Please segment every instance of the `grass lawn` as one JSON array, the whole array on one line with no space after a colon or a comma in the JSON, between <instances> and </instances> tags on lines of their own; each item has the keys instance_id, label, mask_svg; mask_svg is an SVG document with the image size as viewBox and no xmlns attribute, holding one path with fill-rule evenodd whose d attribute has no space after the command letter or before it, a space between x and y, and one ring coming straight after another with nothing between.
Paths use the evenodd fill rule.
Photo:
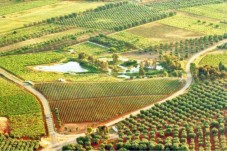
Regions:
<instances>
[{"instance_id":1,"label":"grass lawn","mask_svg":"<svg viewBox=\"0 0 227 151\"><path fill-rule=\"evenodd\" d=\"M28 93L20 88L14 84L6 80L2 77L0 75L0 108L1 106L0 114L0 118L1 116L9 118L11 132L10 132L12 136L19 137L31 137L45 134L45 131L43 119L41 108L41 106L34 96Z\"/></svg>"},{"instance_id":2,"label":"grass lawn","mask_svg":"<svg viewBox=\"0 0 227 151\"><path fill-rule=\"evenodd\" d=\"M105 4L102 2L85 2L67 1L62 1L54 4L36 8L31 9L24 11L11 14L7 15L5 15L5 18L1 18L0 20L0 24L1 28L0 29L0 33L3 32L15 29L16 28L23 27L24 24L27 24L33 22L39 21L53 17L69 14L75 12L81 12L87 10L87 9L96 8L96 7Z\"/></svg>"},{"instance_id":3,"label":"grass lawn","mask_svg":"<svg viewBox=\"0 0 227 151\"><path fill-rule=\"evenodd\" d=\"M151 23L147 24L137 27L127 30L127 32L143 37L147 38L152 41L165 42L178 41L183 39L192 38L204 35L202 34L186 30L171 26L159 23Z\"/></svg>"},{"instance_id":4,"label":"grass lawn","mask_svg":"<svg viewBox=\"0 0 227 151\"><path fill-rule=\"evenodd\" d=\"M199 66L209 65L211 66L218 67L219 63L221 62L226 65L227 65L227 52L222 52L225 51L227 51L227 50L223 50L223 51L215 51L204 56L204 58L203 56L199 62Z\"/></svg>"},{"instance_id":5,"label":"grass lawn","mask_svg":"<svg viewBox=\"0 0 227 151\"><path fill-rule=\"evenodd\" d=\"M158 101L173 93L180 88L184 84L177 79L164 78L162 79L155 79L139 80L120 82L109 82L71 83L44 83L36 84L34 87L46 96L50 102L51 108L59 108L60 115L63 121L67 123L70 122L90 122L106 120L125 113L141 108Z\"/></svg>"},{"instance_id":6,"label":"grass lawn","mask_svg":"<svg viewBox=\"0 0 227 151\"><path fill-rule=\"evenodd\" d=\"M186 14L178 14L175 16L171 17L158 21L160 23L168 25L179 28L194 32L202 34L209 35L219 34L221 35L225 33L226 31L227 26L225 24L221 24L221 23L209 20L205 20L198 17L190 16ZM201 20L201 22L199 23L196 21ZM219 27L217 28L214 26L218 25ZM202 22L206 21L205 22L205 23Z\"/></svg>"},{"instance_id":7,"label":"grass lawn","mask_svg":"<svg viewBox=\"0 0 227 151\"><path fill-rule=\"evenodd\" d=\"M25 80L30 80L38 82L51 81L56 81L61 78L72 81L115 81L116 79L112 77L105 74L96 74L92 73L82 74L71 75L67 74L61 74L50 72L46 72L36 71L32 70L32 66L46 64L54 63L58 63L62 60L67 58L68 57L77 57L77 54L73 55L72 55L67 52L44 52L40 53L28 54L19 55L15 55L0 57L0 66L10 71L14 74L20 77Z\"/></svg>"},{"instance_id":8,"label":"grass lawn","mask_svg":"<svg viewBox=\"0 0 227 151\"><path fill-rule=\"evenodd\" d=\"M180 9L182 11L197 15L202 16L208 17L220 20L226 20L227 18L226 13L227 15L227 3L222 3L218 4L214 4L199 6L195 7L191 7Z\"/></svg>"}]
</instances>

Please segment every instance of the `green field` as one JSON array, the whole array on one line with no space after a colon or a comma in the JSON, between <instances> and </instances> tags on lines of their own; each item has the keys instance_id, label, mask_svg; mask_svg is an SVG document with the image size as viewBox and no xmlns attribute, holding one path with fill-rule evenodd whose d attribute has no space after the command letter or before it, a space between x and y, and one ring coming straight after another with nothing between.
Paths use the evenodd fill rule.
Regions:
<instances>
[{"instance_id":1,"label":"green field","mask_svg":"<svg viewBox=\"0 0 227 151\"><path fill-rule=\"evenodd\" d=\"M72 75L66 74L59 74L50 72L46 72L36 71L32 70L32 66L54 63L58 63L62 60L66 59L68 57L77 57L77 54L73 55L72 55L68 52L45 52L43 53L26 54L20 55L12 55L8 56L0 57L0 66L8 70L9 71L25 80L30 80L38 82L51 81L56 81L61 78L65 78L66 80L73 81L111 81L116 80L116 79L112 77L105 74L95 74L93 73Z\"/></svg>"},{"instance_id":2,"label":"green field","mask_svg":"<svg viewBox=\"0 0 227 151\"><path fill-rule=\"evenodd\" d=\"M94 44L90 42L86 42L84 43L78 44L68 47L69 49L72 48L77 53L85 52L87 55L91 55L98 56L106 52L107 52L108 48L102 47L98 45Z\"/></svg>"},{"instance_id":3,"label":"green field","mask_svg":"<svg viewBox=\"0 0 227 151\"><path fill-rule=\"evenodd\" d=\"M147 24L137 27L127 30L127 32L143 37L147 38L151 41L164 42L170 42L179 41L184 39L198 37L204 35L199 33L183 29L167 25L159 23L150 23L148 24Z\"/></svg>"},{"instance_id":4,"label":"green field","mask_svg":"<svg viewBox=\"0 0 227 151\"><path fill-rule=\"evenodd\" d=\"M29 24L29 23L41 21L52 17L62 16L75 12L80 12L84 11L88 9L96 8L96 7L105 4L101 2L86 2L68 1L60 1L54 4L48 5L46 5L46 4L42 2L43 6L45 4L45 6L31 9L19 12L16 12L12 14L6 15L5 14L5 18L1 18L0 21L1 28L0 29L0 33L15 29L24 26L24 24ZM22 5L22 3L19 4ZM48 1L50 0L45 0ZM9 7L11 6L10 4ZM59 0L55 0L57 1Z\"/></svg>"},{"instance_id":5,"label":"green field","mask_svg":"<svg viewBox=\"0 0 227 151\"><path fill-rule=\"evenodd\" d=\"M1 77L0 78L0 104L1 108L0 113L0 117L5 117L9 118L10 126L10 133L12 136L19 137L32 137L36 136L45 135L45 131L41 106L34 96L21 89L15 85Z\"/></svg>"},{"instance_id":6,"label":"green field","mask_svg":"<svg viewBox=\"0 0 227 151\"><path fill-rule=\"evenodd\" d=\"M212 53L208 54L201 59L199 63L200 66L204 66L207 65L211 66L218 67L219 63L221 62L225 65L227 65L227 53L225 52L221 53Z\"/></svg>"},{"instance_id":7,"label":"green field","mask_svg":"<svg viewBox=\"0 0 227 151\"><path fill-rule=\"evenodd\" d=\"M76 122L88 122L101 121L106 120L131 111L141 108L158 101L166 97L182 87L183 83L176 79L164 78L166 79L154 79L134 81L122 82L112 82L90 83L68 83L64 84L60 83L44 83L36 84L35 88L46 96L50 103L52 110L58 107L60 116L63 121L67 123Z\"/></svg>"},{"instance_id":8,"label":"green field","mask_svg":"<svg viewBox=\"0 0 227 151\"><path fill-rule=\"evenodd\" d=\"M21 3L17 2L1 2L0 5L0 16L8 14L22 11L34 8L43 6L53 4L59 2L59 0L38 0L34 1L30 1Z\"/></svg>"},{"instance_id":9,"label":"green field","mask_svg":"<svg viewBox=\"0 0 227 151\"><path fill-rule=\"evenodd\" d=\"M154 41L151 40L147 38L137 35L131 33L127 31L120 31L122 32L118 32L110 35L110 37L114 38L118 40L120 40L131 43L139 48L145 48L151 46L149 45L154 45L159 44L159 42L154 40Z\"/></svg>"},{"instance_id":10,"label":"green field","mask_svg":"<svg viewBox=\"0 0 227 151\"><path fill-rule=\"evenodd\" d=\"M193 17L186 14L178 14L175 16L171 17L158 21L160 23L186 30L202 34L209 35L219 34L221 35L225 33L226 31L227 26L225 24L221 24L221 23L209 20L202 19L198 17L193 16ZM199 24L198 21L199 20L201 21ZM218 25L218 27L214 27L217 25ZM202 22L204 22L205 20L205 23Z\"/></svg>"},{"instance_id":11,"label":"green field","mask_svg":"<svg viewBox=\"0 0 227 151\"><path fill-rule=\"evenodd\" d=\"M226 13L227 15L227 9L226 11L227 5L227 3L222 3L218 4L214 4L199 6L195 7L191 7L180 9L182 11L196 15L208 17L220 20L226 20L227 18Z\"/></svg>"}]
</instances>

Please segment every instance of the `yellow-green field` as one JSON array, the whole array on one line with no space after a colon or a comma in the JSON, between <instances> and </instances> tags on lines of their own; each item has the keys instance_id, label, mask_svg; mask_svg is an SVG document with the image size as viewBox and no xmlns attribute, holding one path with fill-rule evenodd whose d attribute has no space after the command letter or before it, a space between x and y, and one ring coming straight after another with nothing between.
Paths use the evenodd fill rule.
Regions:
<instances>
[{"instance_id":1,"label":"yellow-green field","mask_svg":"<svg viewBox=\"0 0 227 151\"><path fill-rule=\"evenodd\" d=\"M9 118L10 126L10 134L15 137L34 137L40 135L45 135L45 130L42 113L41 106L34 96L23 90L14 84L6 80L2 77L0 75L0 106L1 108L0 113L0 117L5 117Z\"/></svg>"},{"instance_id":2,"label":"yellow-green field","mask_svg":"<svg viewBox=\"0 0 227 151\"><path fill-rule=\"evenodd\" d=\"M108 48L103 47L98 45L97 43L97 45L90 42L84 42L86 43L77 44L69 47L67 48L72 48L77 53L85 52L88 55L93 55L97 56L104 53L105 52L107 52Z\"/></svg>"},{"instance_id":3,"label":"yellow-green field","mask_svg":"<svg viewBox=\"0 0 227 151\"><path fill-rule=\"evenodd\" d=\"M208 65L211 66L218 67L219 63L221 62L225 65L227 65L227 50L218 50L220 51L215 51L206 55L200 59L202 60L199 61L199 65L202 66Z\"/></svg>"},{"instance_id":4,"label":"yellow-green field","mask_svg":"<svg viewBox=\"0 0 227 151\"><path fill-rule=\"evenodd\" d=\"M127 32L140 36L147 38L148 38L152 41L163 42L178 41L183 39L192 38L204 35L202 34L175 27L159 23L150 23L148 24L147 24L137 27L127 30Z\"/></svg>"},{"instance_id":5,"label":"yellow-green field","mask_svg":"<svg viewBox=\"0 0 227 151\"><path fill-rule=\"evenodd\" d=\"M23 27L24 24L40 21L53 17L61 16L75 12L80 12L84 11L88 9L95 8L98 6L105 4L101 2L86 2L66 1L62 1L57 3L40 7L35 8L11 14L5 15L5 18L1 18L0 20L0 24L1 28L0 29L0 33L3 32L15 29L16 28Z\"/></svg>"},{"instance_id":6,"label":"yellow-green field","mask_svg":"<svg viewBox=\"0 0 227 151\"><path fill-rule=\"evenodd\" d=\"M220 34L221 35L225 33L227 28L227 26L216 21L214 21L202 19L198 17L192 16L186 14L182 14L180 13L175 16L171 17L158 21L160 23L171 26L186 30L203 34L208 35ZM199 19L202 22L198 22ZM214 27L217 25L218 25L218 27Z\"/></svg>"},{"instance_id":7,"label":"yellow-green field","mask_svg":"<svg viewBox=\"0 0 227 151\"><path fill-rule=\"evenodd\" d=\"M160 43L157 41L153 41L148 38L146 38L142 36L136 35L129 32L126 31L128 30L124 31L123 31L115 33L110 35L110 37L120 40L127 42L129 42L133 44L138 47L143 48L147 47L151 45L155 45Z\"/></svg>"},{"instance_id":8,"label":"yellow-green field","mask_svg":"<svg viewBox=\"0 0 227 151\"><path fill-rule=\"evenodd\" d=\"M226 20L227 18L227 3L221 3L219 4L214 4L199 6L195 7L191 7L180 9L182 11L193 14L197 15L202 16L208 17L220 20Z\"/></svg>"}]
</instances>

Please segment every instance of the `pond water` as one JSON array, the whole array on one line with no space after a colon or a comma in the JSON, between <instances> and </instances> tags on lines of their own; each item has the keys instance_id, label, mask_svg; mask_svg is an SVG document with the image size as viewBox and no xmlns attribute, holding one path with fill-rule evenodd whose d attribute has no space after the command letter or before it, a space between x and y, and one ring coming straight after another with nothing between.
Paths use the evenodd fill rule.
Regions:
<instances>
[{"instance_id":1,"label":"pond water","mask_svg":"<svg viewBox=\"0 0 227 151\"><path fill-rule=\"evenodd\" d=\"M35 70L44 71L52 72L67 73L78 73L87 72L89 71L85 69L77 62L69 62L65 63L50 65L42 65L34 67Z\"/></svg>"}]
</instances>

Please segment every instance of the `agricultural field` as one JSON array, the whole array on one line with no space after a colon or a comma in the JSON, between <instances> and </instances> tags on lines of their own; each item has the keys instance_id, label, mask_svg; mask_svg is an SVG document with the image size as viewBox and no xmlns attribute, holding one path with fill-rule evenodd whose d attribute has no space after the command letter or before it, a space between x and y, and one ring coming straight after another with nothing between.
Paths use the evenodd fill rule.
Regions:
<instances>
[{"instance_id":1,"label":"agricultural field","mask_svg":"<svg viewBox=\"0 0 227 151\"><path fill-rule=\"evenodd\" d=\"M36 84L35 88L45 95L50 101L50 103L52 110L58 107L60 116L63 122L67 123L76 122L88 122L103 121L114 117L118 115L126 113L140 108L158 101L164 98L178 90L184 83L176 79L166 79L156 79L122 82L88 83L69 83L65 84L57 83L52 83ZM111 107L108 110L107 107ZM82 115L77 117L76 115ZM75 109L78 108L78 110ZM86 111L89 110L89 112Z\"/></svg>"},{"instance_id":2,"label":"agricultural field","mask_svg":"<svg viewBox=\"0 0 227 151\"><path fill-rule=\"evenodd\" d=\"M13 2L1 2L0 5L1 10L0 12L0 16L3 16L4 15L18 12L30 9L43 6L56 3L60 0L38 0L36 1L30 1L21 3Z\"/></svg>"},{"instance_id":3,"label":"agricultural field","mask_svg":"<svg viewBox=\"0 0 227 151\"><path fill-rule=\"evenodd\" d=\"M227 53L222 51L227 51L225 50L221 51L220 52L218 51L210 53L206 55L202 58L201 59L199 62L199 65L202 66L208 65L211 66L218 67L220 62L221 62L225 65L227 65Z\"/></svg>"},{"instance_id":4,"label":"agricultural field","mask_svg":"<svg viewBox=\"0 0 227 151\"><path fill-rule=\"evenodd\" d=\"M43 52L45 53L40 53L17 55L12 55L8 56L0 57L0 66L11 72L26 81L31 80L36 82L53 81L58 81L58 79L63 78L70 81L115 81L116 79L112 77L105 74L89 74L91 73L74 75L66 74L59 74L61 73L46 72L36 71L32 68L37 65L49 64L58 63L68 58L77 56L77 54L71 54L68 52Z\"/></svg>"},{"instance_id":5,"label":"agricultural field","mask_svg":"<svg viewBox=\"0 0 227 151\"><path fill-rule=\"evenodd\" d=\"M132 3L124 2L118 2L120 3L106 5L102 7L99 7L93 11L84 13L85 14L78 15L78 16L65 19L58 21L56 21L57 24L74 26L85 27L100 29L104 29L117 30L117 31L131 27L141 24L164 18L169 16L169 14L160 12L156 12L149 8L144 6L136 5Z\"/></svg>"},{"instance_id":6,"label":"agricultural field","mask_svg":"<svg viewBox=\"0 0 227 151\"><path fill-rule=\"evenodd\" d=\"M84 52L88 55L92 55L96 56L103 55L103 53L107 52L108 48L104 46L101 46L97 44L90 42L86 42L84 43L78 44L68 47L68 49L72 49L75 50L76 53L80 53Z\"/></svg>"},{"instance_id":7,"label":"agricultural field","mask_svg":"<svg viewBox=\"0 0 227 151\"><path fill-rule=\"evenodd\" d=\"M126 30L127 31L123 31L119 32L109 35L111 38L115 38L115 39L123 41L128 42L138 47L139 48L146 48L152 45L159 44L159 42L150 40L151 39L145 38L146 37L136 35L131 33Z\"/></svg>"},{"instance_id":8,"label":"agricultural field","mask_svg":"<svg viewBox=\"0 0 227 151\"><path fill-rule=\"evenodd\" d=\"M0 24L1 24L0 33L5 32L16 29L22 27L26 24L30 24L34 22L38 22L53 17L62 16L67 15L71 13L78 13L86 10L89 9L95 8L104 4L105 3L99 2L85 2L69 1L49 0L45 0L46 4L41 0L37 0L39 1L34 1L40 3L44 6L35 8L22 11L21 10L17 11L17 9L20 9L24 7L19 7L15 5L16 9L9 5L15 12L16 13L5 15L4 16L6 17L1 17ZM1 6L5 9L1 9L4 13L6 9L4 5ZM24 6L21 2L17 5L22 5ZM50 4L51 1L53 2L54 1L54 4ZM29 5L30 1L26 3Z\"/></svg>"},{"instance_id":9,"label":"agricultural field","mask_svg":"<svg viewBox=\"0 0 227 151\"><path fill-rule=\"evenodd\" d=\"M86 30L79 28L72 28L74 29L69 29L65 31L54 33L50 33L44 36L42 36L37 38L33 37L35 38L28 38L28 40L23 41L6 46L2 47L0 47L0 52L5 52L21 48L31 45L39 43L42 43L50 40L54 40L55 39L64 37L68 35L76 35L81 32L85 32ZM10 41L11 40L15 41L17 39L14 37L10 37ZM8 38L5 41L9 42ZM23 36L22 37L28 37L25 35ZM20 39L17 40L20 41ZM36 32L35 34L37 34ZM8 37L8 35L6 36ZM22 36L18 36L20 37Z\"/></svg>"},{"instance_id":10,"label":"agricultural field","mask_svg":"<svg viewBox=\"0 0 227 151\"><path fill-rule=\"evenodd\" d=\"M227 43L227 0L81 0L0 0L0 150L6 151L21 150L53 150L74 151L78 150L123 151L127 150L192 151L227 150L227 55L226 51Z\"/></svg>"},{"instance_id":11,"label":"agricultural field","mask_svg":"<svg viewBox=\"0 0 227 151\"><path fill-rule=\"evenodd\" d=\"M226 12L227 3L222 3L218 4L212 4L200 6L194 7L190 7L181 9L179 10L185 12L199 16L203 16L216 19L222 21L226 20L226 18L227 10Z\"/></svg>"},{"instance_id":12,"label":"agricultural field","mask_svg":"<svg viewBox=\"0 0 227 151\"><path fill-rule=\"evenodd\" d=\"M29 137L44 136L46 133L44 125L43 117L40 103L38 101L35 97L22 89L18 87L14 84L6 80L2 77L0 77L0 104L1 108L0 113L0 117L6 117L9 119L10 135L17 138L24 137Z\"/></svg>"},{"instance_id":13,"label":"agricultural field","mask_svg":"<svg viewBox=\"0 0 227 151\"><path fill-rule=\"evenodd\" d=\"M224 24L220 23L220 22L202 19L200 17L190 16L186 14L180 14L180 13L175 16L171 17L158 21L160 23L178 28L202 34L207 35L222 34L226 32L226 28L227 28L226 24Z\"/></svg>"},{"instance_id":14,"label":"agricultural field","mask_svg":"<svg viewBox=\"0 0 227 151\"><path fill-rule=\"evenodd\" d=\"M226 150L226 108L227 90L225 86L227 81L222 81L208 82L194 84L187 93L161 104L155 104L150 110L141 110L140 114L131 116L113 126L114 131L110 132L117 139L108 139L109 132L107 131L98 132L90 134L91 138L87 138L83 139L82 137L77 139L78 145L74 146L77 148L83 148L85 143L85 148L98 149L97 146L101 149L105 149L110 150L110 149L119 150L123 148L126 149L141 150L163 150L167 149L178 150ZM107 143L102 143L101 139L105 139ZM66 145L65 148L70 147Z\"/></svg>"},{"instance_id":15,"label":"agricultural field","mask_svg":"<svg viewBox=\"0 0 227 151\"><path fill-rule=\"evenodd\" d=\"M201 37L203 34L186 30L171 26L159 23L148 23L150 24L146 24L126 31L132 34L147 38L151 41L155 41L164 43L165 42L169 42L178 41L190 38Z\"/></svg>"}]
</instances>

